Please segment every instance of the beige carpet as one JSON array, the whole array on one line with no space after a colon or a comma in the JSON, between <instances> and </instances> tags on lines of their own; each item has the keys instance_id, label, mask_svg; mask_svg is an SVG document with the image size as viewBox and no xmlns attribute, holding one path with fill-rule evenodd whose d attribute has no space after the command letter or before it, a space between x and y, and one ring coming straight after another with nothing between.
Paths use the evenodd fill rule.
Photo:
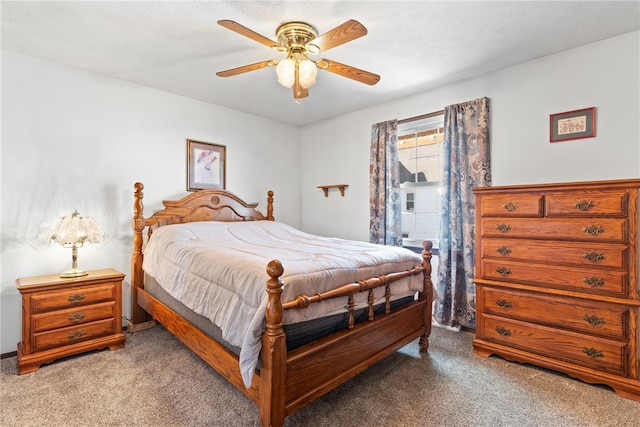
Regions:
<instances>
[{"instance_id":1,"label":"beige carpet","mask_svg":"<svg viewBox=\"0 0 640 427\"><path fill-rule=\"evenodd\" d=\"M640 426L640 403L619 397L607 387L595 386L555 373L527 365L511 363L497 357L483 358L472 354L472 333L457 333L435 328L428 357L419 355L416 341L288 418L285 426L492 426L537 427ZM1 360L1 427L47 426L258 426L259 418L257 407L161 327L127 336L126 348L115 351L101 351L70 358L42 367L39 371L21 376L16 375L16 357Z\"/></svg>"}]
</instances>

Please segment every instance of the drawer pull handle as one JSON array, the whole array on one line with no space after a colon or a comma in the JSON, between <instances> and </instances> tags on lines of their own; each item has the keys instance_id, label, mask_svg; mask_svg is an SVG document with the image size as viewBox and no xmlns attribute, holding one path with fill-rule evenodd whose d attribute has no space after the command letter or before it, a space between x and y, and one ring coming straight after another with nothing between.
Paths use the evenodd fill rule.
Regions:
<instances>
[{"instance_id":1,"label":"drawer pull handle","mask_svg":"<svg viewBox=\"0 0 640 427\"><path fill-rule=\"evenodd\" d=\"M496 332L502 336L504 337L508 337L511 336L511 331L503 327L499 326L497 327L496 328Z\"/></svg>"},{"instance_id":2,"label":"drawer pull handle","mask_svg":"<svg viewBox=\"0 0 640 427\"><path fill-rule=\"evenodd\" d=\"M76 330L78 331L70 332L68 335L69 339L72 340L76 340L82 337L86 332L82 330Z\"/></svg>"},{"instance_id":3,"label":"drawer pull handle","mask_svg":"<svg viewBox=\"0 0 640 427\"><path fill-rule=\"evenodd\" d=\"M508 276L511 274L511 270L509 268L505 267L497 267L496 270L496 272L502 276Z\"/></svg>"},{"instance_id":4,"label":"drawer pull handle","mask_svg":"<svg viewBox=\"0 0 640 427\"><path fill-rule=\"evenodd\" d=\"M600 358L604 357L603 352L594 348L588 348L584 347L582 350L585 354L593 359Z\"/></svg>"},{"instance_id":5,"label":"drawer pull handle","mask_svg":"<svg viewBox=\"0 0 640 427\"><path fill-rule=\"evenodd\" d=\"M85 297L85 295L83 294L76 294L72 295L69 295L68 300L69 302L73 303L77 303L82 301Z\"/></svg>"},{"instance_id":6,"label":"drawer pull handle","mask_svg":"<svg viewBox=\"0 0 640 427\"><path fill-rule=\"evenodd\" d=\"M593 201L589 201L583 200L582 201L574 203L575 204L573 206L577 209L585 212L589 210L594 207L594 205Z\"/></svg>"},{"instance_id":7,"label":"drawer pull handle","mask_svg":"<svg viewBox=\"0 0 640 427\"><path fill-rule=\"evenodd\" d=\"M512 303L508 301L504 300L496 300L496 305L506 310L512 307Z\"/></svg>"},{"instance_id":8,"label":"drawer pull handle","mask_svg":"<svg viewBox=\"0 0 640 427\"><path fill-rule=\"evenodd\" d=\"M601 326L605 324L605 320L604 318L600 318L595 315L584 315L583 319L593 326Z\"/></svg>"},{"instance_id":9,"label":"drawer pull handle","mask_svg":"<svg viewBox=\"0 0 640 427\"><path fill-rule=\"evenodd\" d=\"M68 316L68 320L72 323L77 323L85 317L85 313L79 312L80 313L75 313L71 314Z\"/></svg>"},{"instance_id":10,"label":"drawer pull handle","mask_svg":"<svg viewBox=\"0 0 640 427\"><path fill-rule=\"evenodd\" d=\"M592 226L587 226L583 227L582 231L592 236L596 236L605 232L604 228L602 226L590 225Z\"/></svg>"},{"instance_id":11,"label":"drawer pull handle","mask_svg":"<svg viewBox=\"0 0 640 427\"><path fill-rule=\"evenodd\" d=\"M510 225L502 223L502 224L497 225L496 228L499 231L503 233L505 233L511 230L511 229Z\"/></svg>"},{"instance_id":12,"label":"drawer pull handle","mask_svg":"<svg viewBox=\"0 0 640 427\"><path fill-rule=\"evenodd\" d=\"M585 253L583 254L583 258L584 258L591 262L599 262L605 259L604 254L595 252L591 252L589 253Z\"/></svg>"},{"instance_id":13,"label":"drawer pull handle","mask_svg":"<svg viewBox=\"0 0 640 427\"><path fill-rule=\"evenodd\" d=\"M584 277L583 280L586 284L592 287L597 287L604 286L605 282L602 278L600 278L592 276L593 277Z\"/></svg>"},{"instance_id":14,"label":"drawer pull handle","mask_svg":"<svg viewBox=\"0 0 640 427\"><path fill-rule=\"evenodd\" d=\"M509 255L512 251L513 250L509 247L505 246L501 246L501 247L496 248L496 252L497 252L504 256Z\"/></svg>"},{"instance_id":15,"label":"drawer pull handle","mask_svg":"<svg viewBox=\"0 0 640 427\"><path fill-rule=\"evenodd\" d=\"M518 204L517 203L509 202L507 204L506 202L503 206L504 209L511 212L517 210L518 206Z\"/></svg>"}]
</instances>

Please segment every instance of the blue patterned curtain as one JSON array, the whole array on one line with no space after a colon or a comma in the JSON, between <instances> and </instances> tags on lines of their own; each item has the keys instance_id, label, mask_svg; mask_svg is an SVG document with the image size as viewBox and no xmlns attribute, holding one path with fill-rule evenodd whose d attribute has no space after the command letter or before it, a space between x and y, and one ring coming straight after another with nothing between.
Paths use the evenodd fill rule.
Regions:
<instances>
[{"instance_id":1,"label":"blue patterned curtain","mask_svg":"<svg viewBox=\"0 0 640 427\"><path fill-rule=\"evenodd\" d=\"M445 107L443 156L444 170L441 195L442 209L438 272L434 310L434 319L441 324L452 327L464 326L475 329L476 319L476 295L473 280L475 272L475 208L473 188L491 185L489 122L489 98L483 98L459 104Z\"/></svg>"},{"instance_id":2,"label":"blue patterned curtain","mask_svg":"<svg viewBox=\"0 0 640 427\"><path fill-rule=\"evenodd\" d=\"M402 246L401 221L401 200L399 174L399 166L397 146L397 119L372 125L370 153L370 242L374 243L397 246Z\"/></svg>"}]
</instances>

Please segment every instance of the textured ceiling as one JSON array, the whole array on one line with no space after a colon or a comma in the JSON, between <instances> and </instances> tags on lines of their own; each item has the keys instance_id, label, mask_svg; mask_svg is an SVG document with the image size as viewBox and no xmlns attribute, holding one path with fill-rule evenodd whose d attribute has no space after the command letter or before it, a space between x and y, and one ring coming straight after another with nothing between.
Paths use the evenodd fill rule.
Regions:
<instances>
[{"instance_id":1,"label":"textured ceiling","mask_svg":"<svg viewBox=\"0 0 640 427\"><path fill-rule=\"evenodd\" d=\"M388 101L493 70L516 64L640 29L640 2L636 1L474 1L470 2L450 1L365 1L168 1L76 1L12 2L3 0L1 4L2 24L2 48L60 63L164 91L296 125L312 123ZM309 96L295 105L291 90L278 85L273 67L226 78L217 77L214 72L271 59L281 59L284 55L216 24L219 19L230 19L274 40L276 27L287 21L303 21L313 25L321 35L349 19L357 19L369 30L366 36L335 48L321 56L378 74L382 78L376 86L369 86L321 70Z\"/></svg>"}]
</instances>

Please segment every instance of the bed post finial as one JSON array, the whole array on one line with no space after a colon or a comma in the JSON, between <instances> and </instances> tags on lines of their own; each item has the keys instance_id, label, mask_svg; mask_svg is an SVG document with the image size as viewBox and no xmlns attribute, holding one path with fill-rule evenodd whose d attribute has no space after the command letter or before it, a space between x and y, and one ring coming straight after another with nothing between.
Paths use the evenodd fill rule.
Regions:
<instances>
[{"instance_id":1,"label":"bed post finial","mask_svg":"<svg viewBox=\"0 0 640 427\"><path fill-rule=\"evenodd\" d=\"M134 185L134 206L133 204L134 213L132 222L133 234L133 250L131 264L131 293L132 315L131 324L141 323L147 320L146 312L137 304L137 288L143 288L142 253L143 238L142 231L145 226L145 222L143 214L143 193L144 185L137 181Z\"/></svg>"},{"instance_id":2,"label":"bed post finial","mask_svg":"<svg viewBox=\"0 0 640 427\"><path fill-rule=\"evenodd\" d=\"M266 327L262 339L260 382L260 415L263 426L280 426L284 423L285 413L285 393L286 359L286 338L283 328L283 308L281 297L284 285L280 278L285 271L279 260L271 260L267 266L267 273L270 277L266 285L268 296L266 311Z\"/></svg>"},{"instance_id":3,"label":"bed post finial","mask_svg":"<svg viewBox=\"0 0 640 427\"><path fill-rule=\"evenodd\" d=\"M274 219L273 212L273 198L274 192L270 189L267 194L268 194L267 205L267 219L271 221L275 220Z\"/></svg>"},{"instance_id":4,"label":"bed post finial","mask_svg":"<svg viewBox=\"0 0 640 427\"><path fill-rule=\"evenodd\" d=\"M429 338L431 331L432 314L433 294L433 284L431 278L432 268L431 264L433 243L430 241L424 241L422 244L423 249L422 256L423 257L424 277L423 289L421 297L426 299L427 301L424 312L424 320L425 332L419 341L419 346L420 352L425 353L427 352L429 344Z\"/></svg>"}]
</instances>

